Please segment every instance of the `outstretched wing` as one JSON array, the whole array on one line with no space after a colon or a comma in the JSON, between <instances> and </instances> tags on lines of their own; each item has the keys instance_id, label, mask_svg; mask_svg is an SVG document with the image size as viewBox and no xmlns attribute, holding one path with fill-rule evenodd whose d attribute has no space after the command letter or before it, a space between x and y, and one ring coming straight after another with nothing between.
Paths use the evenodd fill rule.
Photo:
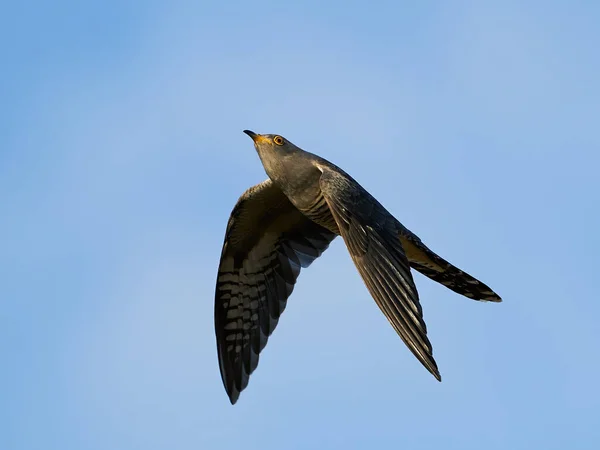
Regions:
<instances>
[{"instance_id":1,"label":"outstretched wing","mask_svg":"<svg viewBox=\"0 0 600 450\"><path fill-rule=\"evenodd\" d=\"M362 278L376 303L404 342L424 366L439 380L442 380L432 354L432 347L426 335L426 328L418 295L410 270L410 266L397 234L396 221L392 215L363 188L355 181L343 172L327 167L319 167L323 171L320 181L322 193L331 211L350 254Z\"/></svg>"},{"instance_id":2,"label":"outstretched wing","mask_svg":"<svg viewBox=\"0 0 600 450\"><path fill-rule=\"evenodd\" d=\"M217 278L215 301L215 327L219 365L223 383L232 404L236 402L241 391L247 386L250 375L257 366L260 353L265 346L268 338L275 328L293 289L301 267L307 267L325 251L336 235L306 218L269 179L247 190L240 198L231 213L227 228Z\"/></svg>"}]
</instances>

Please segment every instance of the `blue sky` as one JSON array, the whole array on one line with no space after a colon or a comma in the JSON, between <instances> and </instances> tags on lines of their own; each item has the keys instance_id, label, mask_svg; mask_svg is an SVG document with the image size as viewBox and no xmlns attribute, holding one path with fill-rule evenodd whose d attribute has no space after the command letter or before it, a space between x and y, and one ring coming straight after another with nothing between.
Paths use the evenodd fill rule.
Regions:
<instances>
[{"instance_id":1,"label":"blue sky","mask_svg":"<svg viewBox=\"0 0 600 450\"><path fill-rule=\"evenodd\" d=\"M409 6L396 2L343 2L284 4L280 2L70 2L5 4L0 21L2 68L0 72L0 249L0 355L0 449L209 449L332 448L583 449L598 448L600 395L597 383L600 305L596 283L599 258L600 76L600 5L596 2L424 2ZM227 218L240 193L266 177L250 141L241 131L245 129L282 135L343 167L434 250L490 285L505 299L501 305L474 303L416 274L434 353L444 380L438 384L407 350L374 304L339 239L302 277L248 387L234 407L229 404L219 377L213 330L214 283Z\"/></svg>"}]
</instances>

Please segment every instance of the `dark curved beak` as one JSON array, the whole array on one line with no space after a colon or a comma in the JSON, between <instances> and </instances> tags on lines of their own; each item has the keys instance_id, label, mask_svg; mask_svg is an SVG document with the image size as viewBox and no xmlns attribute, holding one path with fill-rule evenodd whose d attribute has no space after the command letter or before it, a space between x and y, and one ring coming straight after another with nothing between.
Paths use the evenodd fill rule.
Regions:
<instances>
[{"instance_id":1,"label":"dark curved beak","mask_svg":"<svg viewBox=\"0 0 600 450\"><path fill-rule=\"evenodd\" d=\"M247 130L243 130L244 133L248 135L248 136L254 140L256 140L256 139L259 135L253 132L254 131Z\"/></svg>"}]
</instances>

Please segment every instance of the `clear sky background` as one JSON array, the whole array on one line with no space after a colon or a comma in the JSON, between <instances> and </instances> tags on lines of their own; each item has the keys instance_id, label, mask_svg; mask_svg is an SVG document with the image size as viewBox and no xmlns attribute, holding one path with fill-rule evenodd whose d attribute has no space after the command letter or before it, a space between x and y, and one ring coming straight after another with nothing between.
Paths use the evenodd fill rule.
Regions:
<instances>
[{"instance_id":1,"label":"clear sky background","mask_svg":"<svg viewBox=\"0 0 600 450\"><path fill-rule=\"evenodd\" d=\"M600 3L592 1L412 2L275 2L133 2L109 0L100 2L11 2L0 11L0 359L0 448L8 450L247 449L379 448L384 449L597 449L600 441L598 372L600 299L596 282L600 265L600 57ZM439 384L407 350L369 296L340 239L301 276L296 289L248 387L234 407L229 404L219 376L213 328L214 285L226 222L238 195L266 177L245 129L279 134L343 167L434 250L494 288L505 299L503 304L481 304L462 297L416 274L430 337L444 381Z\"/></svg>"}]
</instances>

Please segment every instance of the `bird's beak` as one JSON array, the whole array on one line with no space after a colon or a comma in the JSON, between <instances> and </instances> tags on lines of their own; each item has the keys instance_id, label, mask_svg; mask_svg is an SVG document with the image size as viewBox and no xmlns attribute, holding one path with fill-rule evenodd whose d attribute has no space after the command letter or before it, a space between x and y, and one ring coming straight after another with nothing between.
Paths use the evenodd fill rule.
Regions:
<instances>
[{"instance_id":1,"label":"bird's beak","mask_svg":"<svg viewBox=\"0 0 600 450\"><path fill-rule=\"evenodd\" d=\"M248 130L243 130L243 132L249 136L254 140L255 140L258 135L252 131Z\"/></svg>"},{"instance_id":2,"label":"bird's beak","mask_svg":"<svg viewBox=\"0 0 600 450\"><path fill-rule=\"evenodd\" d=\"M268 140L265 137L252 131L248 130L244 130L243 132L253 139L253 141L257 144L261 142L261 141Z\"/></svg>"}]
</instances>

